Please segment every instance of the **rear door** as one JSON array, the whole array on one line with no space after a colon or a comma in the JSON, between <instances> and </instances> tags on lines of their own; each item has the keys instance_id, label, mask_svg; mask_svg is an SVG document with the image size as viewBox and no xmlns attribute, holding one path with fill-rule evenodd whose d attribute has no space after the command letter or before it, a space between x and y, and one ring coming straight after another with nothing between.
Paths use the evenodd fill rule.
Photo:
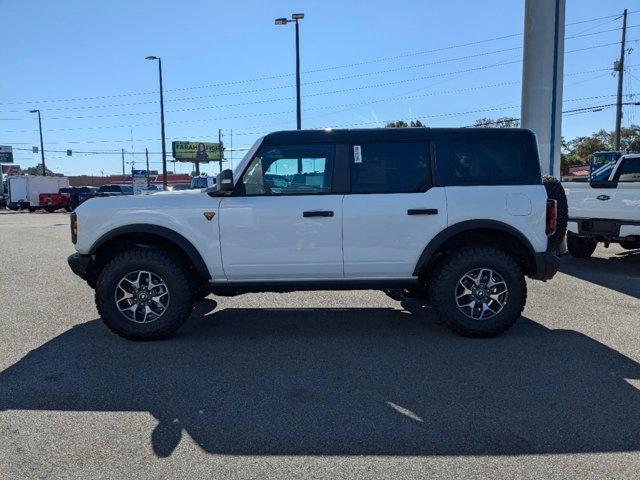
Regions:
<instances>
[{"instance_id":1,"label":"rear door","mask_svg":"<svg viewBox=\"0 0 640 480\"><path fill-rule=\"evenodd\" d=\"M433 237L446 227L447 219L445 189L432 186L430 143L426 141L407 142L364 142L351 144L349 150L350 180L350 193L345 196L343 203L343 241L345 278L356 278L405 279L413 276L413 271L424 248Z\"/></svg>"}]
</instances>

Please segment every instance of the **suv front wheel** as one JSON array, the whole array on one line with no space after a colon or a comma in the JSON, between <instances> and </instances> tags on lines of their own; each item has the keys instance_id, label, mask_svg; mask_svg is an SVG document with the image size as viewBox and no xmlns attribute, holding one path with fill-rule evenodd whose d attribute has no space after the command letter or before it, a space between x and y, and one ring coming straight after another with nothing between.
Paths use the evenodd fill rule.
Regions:
<instances>
[{"instance_id":1,"label":"suv front wheel","mask_svg":"<svg viewBox=\"0 0 640 480\"><path fill-rule=\"evenodd\" d=\"M96 285L95 298L98 311L107 327L120 336L133 340L156 340L171 336L188 319L193 306L195 295L195 285L185 266L172 255L164 250L144 248L137 248L122 252L111 260L99 274Z\"/></svg>"},{"instance_id":2,"label":"suv front wheel","mask_svg":"<svg viewBox=\"0 0 640 480\"><path fill-rule=\"evenodd\" d=\"M511 327L520 316L524 308L527 294L525 278L520 267L513 258L503 251L492 247L474 247L463 249L449 254L438 262L436 269L430 277L430 294L434 307L444 318L448 325L454 332L467 337L481 338L499 335Z\"/></svg>"}]
</instances>

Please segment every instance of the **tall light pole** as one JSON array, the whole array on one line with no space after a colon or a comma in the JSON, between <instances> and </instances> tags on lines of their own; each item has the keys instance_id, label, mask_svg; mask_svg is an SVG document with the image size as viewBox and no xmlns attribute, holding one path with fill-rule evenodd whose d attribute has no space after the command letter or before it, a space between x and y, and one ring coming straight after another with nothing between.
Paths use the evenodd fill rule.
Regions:
<instances>
[{"instance_id":1,"label":"tall light pole","mask_svg":"<svg viewBox=\"0 0 640 480\"><path fill-rule=\"evenodd\" d=\"M296 103L297 125L297 129L301 130L301 106L300 83L300 66L299 43L299 20L304 18L304 13L293 13L291 19L283 18L279 18L275 19L275 25L285 25L292 22L295 22L295 36L296 58Z\"/></svg>"},{"instance_id":2,"label":"tall light pole","mask_svg":"<svg viewBox=\"0 0 640 480\"><path fill-rule=\"evenodd\" d=\"M163 95L163 90L162 69L161 58L154 56L147 56L146 59L149 60L158 60L159 72L160 99L161 121L161 129L162 151L163 184L163 190L167 190L167 174L166 155L165 132L164 112Z\"/></svg>"},{"instance_id":3,"label":"tall light pole","mask_svg":"<svg viewBox=\"0 0 640 480\"><path fill-rule=\"evenodd\" d=\"M40 148L42 164L42 172L43 176L46 176L45 156L44 152L43 139L41 119L41 113L39 109L33 109L35 110L30 110L30 113L37 113L38 115L39 128L40 144Z\"/></svg>"}]
</instances>

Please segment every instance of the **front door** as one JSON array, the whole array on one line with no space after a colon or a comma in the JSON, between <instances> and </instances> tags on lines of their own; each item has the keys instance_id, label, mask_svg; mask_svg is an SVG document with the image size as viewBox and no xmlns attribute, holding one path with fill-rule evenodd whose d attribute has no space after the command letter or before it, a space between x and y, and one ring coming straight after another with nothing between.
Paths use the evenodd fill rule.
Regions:
<instances>
[{"instance_id":1,"label":"front door","mask_svg":"<svg viewBox=\"0 0 640 480\"><path fill-rule=\"evenodd\" d=\"M221 250L224 272L229 281L343 279L342 238L342 195L332 194L332 180L334 149L333 145L280 145L261 147L237 183L235 194L221 201L219 215Z\"/></svg>"}]
</instances>

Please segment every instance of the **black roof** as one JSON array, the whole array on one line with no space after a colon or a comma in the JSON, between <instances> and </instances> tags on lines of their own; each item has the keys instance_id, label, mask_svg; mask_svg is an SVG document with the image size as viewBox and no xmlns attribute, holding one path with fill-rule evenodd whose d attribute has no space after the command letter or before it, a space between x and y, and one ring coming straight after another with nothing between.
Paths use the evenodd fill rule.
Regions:
<instances>
[{"instance_id":1,"label":"black roof","mask_svg":"<svg viewBox=\"0 0 640 480\"><path fill-rule=\"evenodd\" d=\"M531 130L516 128L375 128L371 129L336 129L278 131L265 135L264 144L302 143L376 141L412 141L429 140L441 134L463 134L467 136L497 137L518 134L532 135Z\"/></svg>"}]
</instances>

